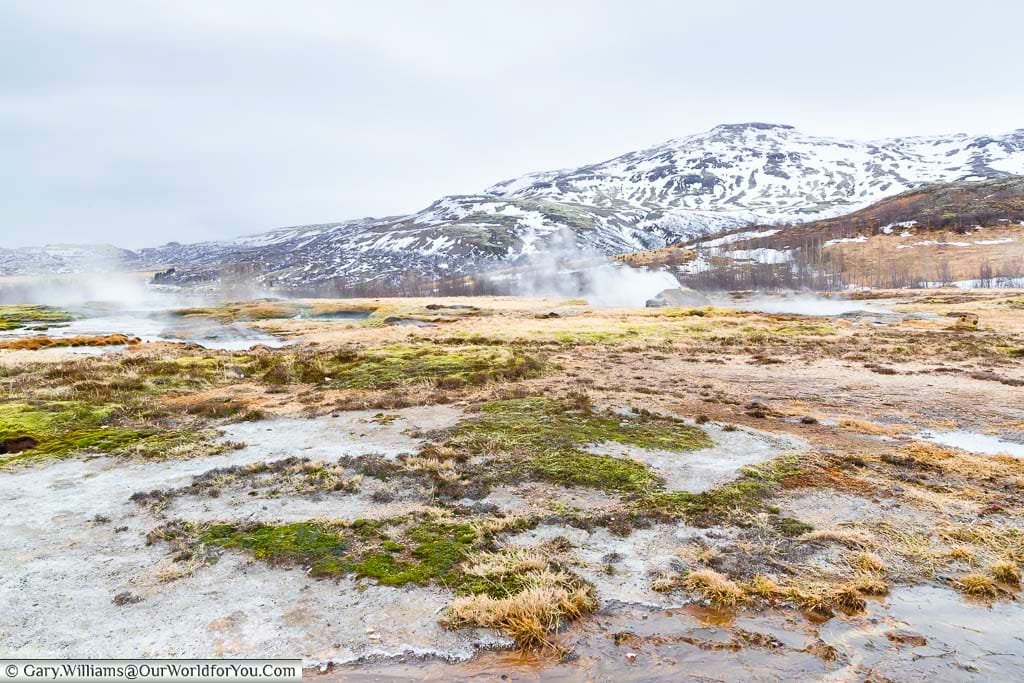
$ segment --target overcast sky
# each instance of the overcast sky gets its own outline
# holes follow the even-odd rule
[[[469,193],[525,172],[581,165],[728,122],[761,121],[790,123],[810,133],[859,138],[954,132],[998,133],[1024,127],[1024,57],[1021,52],[1024,2],[961,0],[828,2],[630,1],[451,2],[191,0],[168,1],[0,0],[0,248],[59,242],[108,242],[127,247],[222,238],[284,226],[417,211],[444,194]]]

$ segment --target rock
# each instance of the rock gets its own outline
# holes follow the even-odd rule
[[[922,647],[927,645],[927,638],[919,633],[905,630],[895,630],[887,632],[886,637],[892,642],[901,645],[910,645],[914,647]]]
[[[390,316],[383,319],[383,324],[391,326],[402,326],[425,327],[436,327],[436,324],[411,318],[405,318]]]
[[[152,281],[153,284],[166,284],[174,281],[176,274],[176,268],[173,267],[161,272],[158,272],[153,276]]]
[[[956,319],[953,325],[953,329],[968,330],[978,330],[979,318],[978,314],[967,312],[950,312],[945,315]]]
[[[35,439],[29,436],[22,436],[9,439],[0,442],[0,454],[14,454],[33,449],[37,447],[38,443]]]
[[[684,307],[705,306],[710,304],[709,299],[703,294],[690,288],[680,287],[681,288],[668,289],[664,290],[655,297],[646,302],[646,307]]]
[[[142,597],[139,596],[127,591],[114,595],[113,603],[118,606],[123,606],[137,603],[142,601]]]
[[[454,304],[450,305],[436,304],[427,304],[424,309],[431,310],[455,310],[476,311],[480,310],[478,307],[470,305]]]

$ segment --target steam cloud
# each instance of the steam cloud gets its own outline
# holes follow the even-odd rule
[[[668,289],[681,287],[676,277],[667,272],[634,268],[612,260],[598,252],[581,248],[570,231],[554,234],[546,244],[546,250],[533,255],[515,274],[516,294],[527,296],[547,296],[586,299],[591,305],[605,307],[643,307],[647,300]]]

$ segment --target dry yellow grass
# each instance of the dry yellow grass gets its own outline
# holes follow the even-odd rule
[[[827,584],[811,581],[794,581],[787,584],[783,589],[782,593],[785,598],[792,601],[801,609],[825,616],[833,616],[832,597],[832,590]]]
[[[453,481],[458,479],[459,475],[455,462],[451,460],[445,460],[419,455],[412,455],[401,460],[402,467],[411,472],[428,472],[445,481]]]
[[[874,541],[870,535],[864,531],[859,529],[834,528],[813,531],[800,537],[801,541],[828,541],[835,542],[853,549],[864,549],[873,547],[875,545]]]
[[[198,570],[208,564],[208,557],[204,546],[200,545],[187,559],[179,561],[171,561],[167,563],[163,563],[155,572],[155,577],[158,582],[163,583],[170,583],[191,576]]]
[[[829,596],[830,602],[843,611],[849,613],[855,613],[863,611],[866,606],[866,602],[857,586],[851,583],[847,583],[834,588]]]
[[[721,551],[713,546],[686,546],[675,551],[676,556],[687,562],[706,565],[710,564],[721,555]]]
[[[976,597],[980,597],[993,598],[999,596],[999,590],[993,578],[983,574],[975,573],[971,573],[960,577],[954,580],[953,584],[957,589],[966,594]]]
[[[968,524],[966,525],[946,525],[939,529],[939,536],[945,540],[953,542],[966,543],[973,545],[975,550],[982,549],[998,558],[1020,563],[1024,561],[1024,530],[987,524]]]
[[[770,599],[781,594],[782,590],[778,584],[768,577],[763,575],[755,575],[745,586],[747,593],[766,599]]]
[[[578,577],[555,566],[550,554],[536,548],[509,547],[496,552],[479,552],[467,560],[465,573],[491,582],[493,589],[485,593],[459,597],[449,607],[442,622],[453,628],[471,626],[497,629],[511,636],[522,649],[556,648],[549,635],[557,631],[564,621],[572,621],[594,610],[597,604],[593,588]]]
[[[977,559],[976,554],[973,549],[965,545],[958,545],[951,548],[948,553],[948,557],[952,560],[964,562],[968,564],[974,564]]]
[[[137,345],[141,343],[140,338],[132,337],[121,334],[113,334],[109,335],[62,337],[53,337],[44,335],[28,337],[5,341],[0,341],[0,350],[36,350],[52,348],[81,347],[96,347],[130,345]]]
[[[1006,560],[1000,560],[992,563],[989,567],[989,572],[997,581],[1008,584],[1020,585],[1021,573],[1016,563]]]
[[[679,579],[678,575],[669,573],[662,573],[652,579],[651,586],[652,590],[657,592],[666,593],[676,589],[679,585]]]
[[[523,524],[525,518],[515,515],[510,515],[503,517],[497,517],[480,519],[472,522],[473,526],[482,532],[489,535],[493,535],[518,528]]]
[[[866,421],[850,419],[845,419],[840,421],[840,426],[849,430],[865,434],[883,436],[896,436],[907,433],[910,429],[905,425],[895,424],[887,425]]]
[[[726,607],[733,607],[745,601],[746,595],[743,589],[736,583],[724,575],[711,569],[703,569],[688,573],[681,583],[683,588],[688,591],[697,593],[713,604]]]
[[[470,626],[497,629],[511,636],[519,647],[526,649],[555,648],[549,637],[563,622],[575,620],[596,608],[596,600],[591,587],[567,572],[545,570],[531,573],[524,577],[526,587],[517,593],[498,598],[483,594],[457,598],[449,607],[444,622],[454,628]]]
[[[914,571],[926,577],[934,576],[940,567],[946,563],[947,555],[934,544],[935,534],[930,530],[926,531],[895,525],[885,521],[872,525],[872,533],[879,539],[875,550],[889,561],[890,565],[897,562],[909,563]]]
[[[495,578],[543,570],[548,567],[549,559],[547,555],[536,548],[516,547],[509,547],[497,552],[482,552],[473,556],[463,571],[469,575],[482,577]]]
[[[875,553],[871,552],[860,552],[855,555],[851,564],[857,569],[864,572],[883,573],[887,570],[885,563],[881,557]]]
[[[919,463],[928,466],[936,467],[945,472],[949,472],[973,479],[986,479],[994,476],[1004,478],[1024,486],[1024,461],[1010,456],[975,454],[969,452],[953,450],[925,442],[915,442],[898,450],[899,455],[912,458]]]
[[[879,596],[888,594],[889,590],[888,584],[881,578],[876,575],[868,574],[859,574],[852,580],[848,584],[851,588],[865,595]]]

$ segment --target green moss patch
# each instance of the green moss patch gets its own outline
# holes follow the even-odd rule
[[[190,318],[202,317],[214,319],[226,323],[241,321],[254,321],[292,318],[311,310],[310,306],[290,302],[267,300],[259,300],[250,302],[228,303],[211,307],[198,307],[178,309],[170,311],[171,315]]]
[[[344,350],[325,354],[273,354],[254,358],[253,369],[268,384],[313,383],[352,389],[376,389],[393,388],[418,382],[427,382],[443,388],[456,388],[496,381],[509,381],[539,376],[545,369],[541,360],[517,350],[479,346],[439,346],[423,344],[419,345],[394,345],[363,351]]]
[[[98,453],[152,457],[181,455],[206,442],[212,436],[208,433],[185,430],[163,430],[152,427],[121,426],[114,423],[112,417],[117,405],[94,406],[79,402],[52,402],[39,406],[22,403],[0,404],[0,465],[9,465],[67,457],[79,453]],[[210,450],[224,449],[224,446],[211,446]]]
[[[41,325],[67,322],[73,319],[69,313],[52,307],[37,305],[5,305],[0,307],[0,331],[17,329],[31,325]]]
[[[492,381],[522,379],[540,375],[544,365],[534,357],[513,350],[474,346],[458,347],[412,346],[394,345],[361,353],[346,363],[338,364],[336,383],[347,388],[386,388],[417,381],[429,381],[446,388],[482,384]]]
[[[663,491],[653,492],[634,501],[634,508],[644,514],[670,518],[686,518],[700,524],[715,524],[738,513],[765,512],[777,515],[778,511],[767,502],[786,478],[799,472],[798,459],[794,456],[787,456],[756,467],[745,467],[737,480],[702,493],[692,493],[681,491]],[[790,518],[779,518],[774,521],[782,534],[796,533],[805,524]]]
[[[645,448],[682,452],[708,447],[713,444],[704,431],[678,420],[645,412],[620,413],[595,411],[589,405],[539,397],[490,402],[482,406],[480,415],[464,422],[455,429],[447,446],[472,455],[489,455],[498,457],[497,467],[506,473],[546,480],[565,485],[586,486],[621,493],[642,493],[662,488],[664,482],[649,468],[641,462],[586,452],[582,446],[610,441]]]
[[[392,586],[439,583],[450,586],[461,584],[464,579],[458,567],[470,552],[481,547],[490,537],[471,524],[402,518],[385,520],[358,520],[351,522],[306,521],[279,525],[255,525],[217,524],[205,526],[181,525],[168,536],[190,537],[202,544],[246,551],[256,558],[274,563],[305,566],[313,576],[336,576],[351,575],[373,579],[382,585]]]

